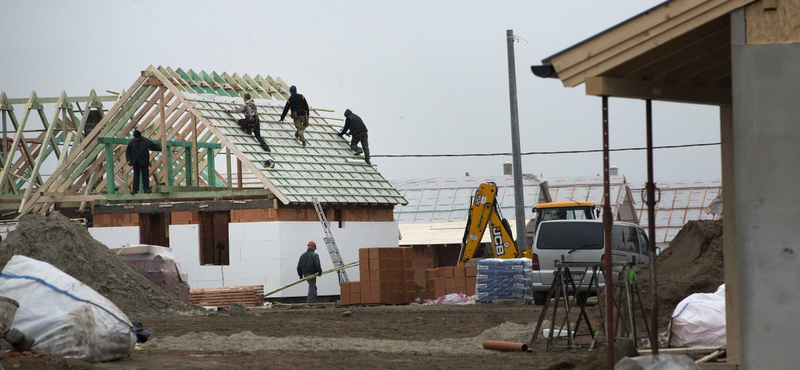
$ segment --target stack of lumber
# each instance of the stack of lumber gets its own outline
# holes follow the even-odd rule
[[[340,303],[344,305],[367,304],[401,304],[413,302],[416,297],[414,281],[414,273],[412,265],[412,249],[407,247],[388,247],[386,248],[363,248],[359,250],[359,265],[360,281],[341,283]]]
[[[233,303],[239,303],[243,304],[247,307],[254,307],[263,305],[264,301],[264,289],[263,285],[256,285],[252,286],[241,286],[208,288],[196,288],[190,290],[189,301],[194,304],[202,306],[208,306],[220,308],[227,308]]]
[[[477,266],[450,266],[433,269],[425,269],[426,279],[426,288],[420,293],[421,298],[434,300],[447,294],[458,293],[462,293],[468,296],[476,295],[476,286]]]

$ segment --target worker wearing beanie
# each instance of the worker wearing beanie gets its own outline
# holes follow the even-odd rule
[[[358,115],[354,114],[350,109],[346,109],[344,115],[346,118],[345,123],[342,129],[337,135],[341,137],[349,132],[352,136],[350,146],[356,156],[364,152],[365,157],[365,161],[367,164],[371,164],[370,159],[370,153],[368,141],[368,131],[366,126]],[[359,141],[362,145],[363,149],[358,147]]]
[[[308,250],[300,257],[297,268],[297,273],[301,279],[310,276],[317,276],[321,275],[322,271],[318,254],[315,253],[316,247],[316,243],[312,240],[307,244]],[[308,288],[307,303],[315,303],[317,298],[316,277],[307,280]]]
[[[293,84],[290,88],[290,96],[286,103],[280,119],[281,123],[285,118],[287,112],[291,109],[291,116],[294,120],[294,124],[296,129],[295,136],[301,142],[303,146],[307,145],[304,134],[305,129],[309,126],[309,106],[305,98],[302,94],[297,94],[297,89]]]
[[[156,145],[146,138],[144,138],[139,130],[133,131],[133,138],[128,144],[126,150],[126,161],[128,165],[133,167],[133,187],[130,194],[136,194],[139,189],[139,180],[141,176],[144,193],[151,193],[149,182],[150,150],[155,151],[161,151],[161,147]]]

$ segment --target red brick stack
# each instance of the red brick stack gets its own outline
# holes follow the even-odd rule
[[[477,270],[477,266],[450,266],[433,269],[429,269],[425,270],[426,278],[426,289],[421,294],[422,298],[427,299],[435,299],[447,294],[456,293],[462,293],[468,296],[475,295]]]
[[[412,248],[389,247],[387,248],[363,248],[359,250],[359,267],[360,281],[356,282],[341,283],[340,303],[344,305],[367,304],[388,304],[409,303],[414,301],[416,297],[412,264]]]

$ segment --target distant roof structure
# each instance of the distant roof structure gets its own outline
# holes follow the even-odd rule
[[[295,128],[291,122],[278,122],[289,93],[289,86],[279,78],[199,71],[149,66],[128,90],[121,94],[116,103],[81,143],[74,148],[64,162],[30,199],[24,199],[20,210],[45,210],[58,201],[106,198],[123,199],[123,191],[130,181],[130,167],[125,165],[125,146],[135,128],[142,131],[143,136],[160,141],[165,151],[151,155],[151,173],[163,184],[168,184],[166,192],[190,191],[199,186],[232,188],[231,179],[216,171],[213,158],[227,152],[259,180],[261,189],[266,189],[284,205],[310,203],[315,196],[322,203],[352,205],[394,205],[407,203],[401,194],[377,171],[376,167],[354,157],[346,139],[337,136],[340,119],[328,115],[334,111],[313,106],[306,135],[309,145],[304,147],[294,137]],[[243,132],[236,123],[241,114],[229,114],[225,111],[243,103],[240,97],[249,92],[259,109],[262,136],[270,146],[271,154],[262,150],[254,137]],[[113,166],[107,166],[107,157],[114,161]],[[274,161],[274,167],[267,165],[268,160]],[[113,181],[110,187],[107,181],[110,177]]]
[[[405,206],[394,207],[395,219],[400,223],[431,222],[435,223],[448,222],[465,222],[471,199],[479,185],[486,182],[494,182],[498,187],[497,201],[502,213],[509,219],[515,217],[514,206],[515,206],[513,176],[494,176],[478,177],[469,176],[465,177],[439,178],[418,178],[390,180],[408,202]],[[540,182],[534,175],[523,175],[523,184],[525,203],[526,210],[538,203]]]
[[[400,224],[403,245],[424,245],[457,244],[461,242],[470,202],[478,185],[484,182],[495,182],[498,186],[498,201],[504,216],[510,220],[515,216],[514,205],[513,176],[477,177],[436,178],[418,178],[391,181],[408,201],[407,205],[395,207],[395,217]],[[705,210],[721,192],[721,180],[701,180],[697,181],[656,182],[662,196],[656,207],[656,243],[669,243],[688,221],[696,220],[717,219],[721,216],[709,213]],[[603,204],[603,176],[564,177],[541,179],[532,175],[524,175],[523,180],[525,199],[526,216],[530,217],[532,206],[547,201],[580,201],[591,202],[599,206]],[[622,175],[610,177],[610,191],[612,212],[615,219],[631,220],[640,224],[647,230],[647,208],[641,197],[644,184],[630,185]]]
[[[673,240],[678,233],[687,222],[695,220],[713,220],[720,219],[722,215],[718,215],[705,211],[722,191],[722,180],[716,179],[712,180],[682,181],[657,182],[656,186],[661,191],[660,200],[656,205],[656,243],[668,243]],[[639,200],[635,207],[642,226],[647,230],[648,220],[647,205],[640,199],[646,184],[631,185],[631,191]]]
[[[585,177],[565,177],[547,178],[546,181],[552,201],[580,201],[591,202],[599,207],[604,204],[603,193],[603,176],[587,176]],[[612,214],[617,216],[621,209],[621,206],[626,205],[630,202],[630,190],[624,176],[620,175],[612,175],[610,178],[610,191]]]

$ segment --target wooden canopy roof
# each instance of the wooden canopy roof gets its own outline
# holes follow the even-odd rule
[[[543,65],[531,67],[537,76],[559,78],[565,87],[573,87],[585,82],[587,95],[624,97],[714,105],[731,105],[730,20],[729,13],[755,0],[671,0],[663,3],[582,42],[543,60]]]

